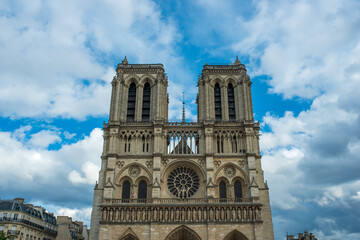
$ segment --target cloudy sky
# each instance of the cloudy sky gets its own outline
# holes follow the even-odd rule
[[[232,63],[237,56],[246,66],[253,82],[252,86],[255,118],[260,121],[262,128],[261,144],[263,168],[269,185],[275,234],[276,239],[283,239],[287,231],[293,234],[306,230],[314,232],[319,239],[360,239],[360,5],[360,1],[344,0],[292,0],[224,1],[202,0],[195,1],[105,0],[69,0],[55,1],[1,0],[0,8],[0,199],[24,197],[26,201],[41,205],[58,214],[65,214],[89,223],[93,191],[99,168],[102,145],[102,123],[108,119],[110,87],[115,67],[126,55],[130,63],[163,63],[169,78],[170,107],[169,114],[172,120],[180,119],[182,90],[185,92],[187,117],[189,121],[196,118],[195,98],[197,77],[205,63]]]

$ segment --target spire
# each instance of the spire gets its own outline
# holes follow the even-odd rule
[[[128,63],[126,56],[125,57],[122,61],[122,64],[127,65]]]
[[[236,56],[235,66],[236,65],[240,65],[241,63],[239,59],[238,60],[238,56]]]
[[[185,108],[184,95],[184,91],[183,93],[183,107],[182,118],[182,122],[185,123]]]

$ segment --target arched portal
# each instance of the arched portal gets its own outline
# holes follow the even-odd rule
[[[122,240],[137,240],[139,239],[131,234],[129,234],[124,237],[120,239]]]
[[[224,239],[225,240],[248,240],[248,239],[245,235],[240,232],[236,230],[231,231],[229,234],[228,233]]]
[[[167,236],[165,240],[201,240],[201,239],[196,232],[189,228],[185,226],[180,226],[174,230]]]
[[[123,235],[118,239],[121,240],[139,240],[139,239],[136,235],[132,230],[130,227],[123,233]]]

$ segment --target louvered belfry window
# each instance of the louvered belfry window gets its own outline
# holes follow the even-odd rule
[[[222,116],[221,101],[221,92],[219,84],[215,84],[214,91],[214,95],[215,111],[215,119],[216,121],[220,121],[222,120]]]
[[[143,90],[143,96],[142,113],[142,121],[149,121],[150,119],[150,103],[151,91],[150,84],[148,83],[146,83]]]
[[[226,199],[227,196],[226,191],[226,183],[223,181],[221,181],[219,185],[219,194],[221,199]]]
[[[235,106],[234,89],[232,84],[230,83],[229,82],[228,89],[228,104],[229,116],[229,120],[232,121],[236,120]]]
[[[127,121],[134,121],[135,119],[135,114],[136,96],[136,87],[135,83],[131,83],[128,94],[128,98],[127,115]]]
[[[240,182],[238,181],[237,180],[234,184],[234,194],[236,201],[241,201],[242,195],[242,187]]]
[[[123,200],[127,200],[130,199],[130,182],[128,181],[124,181],[122,187],[122,198]]]
[[[138,199],[146,199],[147,197],[147,183],[145,181],[141,181],[139,182],[138,191]]]

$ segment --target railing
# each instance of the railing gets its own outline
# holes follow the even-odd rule
[[[200,126],[203,124],[196,122],[188,122],[177,121],[173,122],[167,122],[166,124],[170,126]]]
[[[174,198],[159,198],[157,199],[111,199],[111,204],[182,204],[180,205],[187,204],[216,204],[229,203],[236,204],[249,203],[253,202],[252,198],[190,198],[186,199]]]
[[[164,126],[165,133],[166,137],[166,154],[200,154],[200,140],[202,137],[201,131],[202,131],[201,127],[195,123],[178,123],[168,123],[168,125]],[[180,125],[186,126],[183,128],[179,128]]]
[[[9,235],[19,235],[20,234],[20,230],[8,230],[7,233]]]
[[[1,221],[12,222],[18,222],[23,223],[27,225],[32,226],[41,230],[44,230],[44,227],[38,224],[36,224],[30,221],[23,219],[10,218],[6,217],[2,217],[1,219],[0,217],[0,223]]]
[[[44,231],[53,235],[57,235],[58,232],[55,230],[45,227],[44,230]]]

